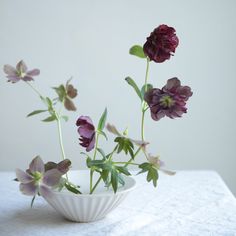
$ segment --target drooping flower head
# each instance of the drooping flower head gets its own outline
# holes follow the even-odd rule
[[[90,117],[86,116],[80,116],[77,121],[76,124],[79,128],[78,127],[78,132],[80,136],[79,141],[80,139],[80,145],[84,147],[85,147],[87,152],[91,151],[94,148],[95,144],[95,128],[92,121]]]
[[[147,91],[144,98],[147,103],[148,103],[151,113],[151,117],[155,120],[157,121],[166,116],[170,118],[172,118],[181,117],[183,113],[187,113],[186,102],[192,95],[192,92],[190,87],[186,86],[181,86],[180,80],[176,78],[172,78],[167,81],[167,83],[162,89],[154,88]]]
[[[149,58],[149,59],[154,61],[158,63],[164,62],[165,60],[170,59],[170,57],[175,51],[175,50],[179,43],[179,40],[175,33],[175,29],[166,25],[163,24],[154,29],[154,30],[147,39],[143,47],[144,52]]]
[[[40,74],[40,70],[38,69],[28,70],[27,66],[26,65],[22,59],[21,61],[17,63],[16,68],[10,65],[4,65],[3,69],[6,74],[7,74],[8,82],[16,83],[17,82],[21,80],[26,81],[32,81],[34,76],[36,76]]]
[[[29,166],[29,168],[25,172],[20,169],[16,169],[16,173],[17,179],[20,183],[20,190],[23,194],[31,196],[36,196],[34,195],[39,194],[43,196],[48,195],[50,192],[50,188],[55,186],[58,185],[61,179],[62,175],[64,175],[69,169],[70,164],[71,166],[71,162],[67,159],[57,164],[52,162],[50,162],[56,165],[47,164],[44,165],[43,161],[42,160],[39,156],[36,156],[32,161]]]

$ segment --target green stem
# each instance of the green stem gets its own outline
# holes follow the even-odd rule
[[[138,154],[142,148],[140,146],[135,153],[134,156],[129,159],[127,163],[126,161],[126,165],[125,163],[124,167],[127,167]]]
[[[142,112],[141,125],[141,137],[143,142],[145,138],[144,133],[144,124],[145,118],[146,106],[146,102],[143,102]],[[146,71],[145,76],[145,93],[147,90],[147,83],[149,75],[149,63],[150,61],[148,57],[147,59]]]
[[[99,178],[92,189],[91,188],[90,194],[92,194],[95,190],[97,186],[100,182],[102,179],[101,175]]]
[[[27,84],[41,97],[43,97],[39,91],[30,83],[26,81],[26,85]]]
[[[97,133],[96,136],[95,147],[94,151],[93,160],[95,160],[97,152],[98,144],[99,133]],[[93,186],[92,188],[93,184],[93,176],[94,170],[91,170],[90,168],[90,194],[92,194]]]
[[[116,164],[127,164],[127,162],[113,162]],[[140,165],[137,163],[131,163],[130,161],[129,165]]]

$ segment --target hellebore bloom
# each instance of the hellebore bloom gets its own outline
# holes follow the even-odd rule
[[[31,81],[33,80],[33,76],[36,76],[40,74],[40,70],[38,69],[28,70],[27,66],[26,65],[22,59],[21,61],[17,63],[16,68],[10,65],[4,65],[3,71],[7,74],[8,82],[16,83],[17,82],[21,80],[27,81]]]
[[[34,195],[39,194],[43,196],[48,195],[50,192],[50,187],[54,187],[59,184],[62,176],[63,175],[68,171],[68,167],[71,165],[70,161],[66,159],[55,166],[50,168],[45,169],[45,166],[42,160],[39,156],[36,156],[32,161],[29,166],[29,169],[25,172],[19,169],[16,169],[16,173],[17,179],[20,183],[20,190],[23,194],[31,196],[36,196]]]
[[[94,148],[95,144],[95,128],[92,121],[90,117],[86,116],[80,116],[77,121],[76,124],[79,128],[78,127],[78,132],[80,136],[79,141],[80,139],[80,145],[84,147],[86,147],[86,151],[88,152],[92,150]]]
[[[163,24],[154,29],[154,30],[147,39],[143,47],[144,52],[149,58],[149,59],[154,61],[158,63],[164,62],[165,60],[170,59],[170,57],[175,51],[175,50],[179,43],[179,40],[175,33],[175,29],[166,25]]]
[[[160,160],[160,157],[158,156],[153,156],[150,154],[146,155],[149,157],[147,158],[150,164],[151,164],[158,169],[166,174],[171,175],[175,175],[176,173],[176,172],[168,170],[161,168],[164,166],[164,162]]]
[[[65,91],[66,89],[66,96],[64,101],[64,105],[67,110],[72,111],[76,111],[76,108],[74,104],[71,99],[75,98],[77,95],[77,89],[74,88],[73,85],[69,84],[70,80],[68,80],[66,84]]]
[[[190,87],[186,86],[181,86],[180,80],[176,78],[173,78],[168,80],[166,85],[161,89],[155,88],[148,90],[145,94],[144,98],[147,103],[148,103],[151,113],[151,115],[152,119],[157,121],[166,116],[173,119],[174,118],[183,116],[182,115],[182,114],[187,112],[187,108],[185,107],[186,103],[187,100],[192,96],[192,92]]]

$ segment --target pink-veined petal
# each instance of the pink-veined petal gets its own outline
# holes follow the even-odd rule
[[[38,76],[40,74],[40,70],[38,69],[35,69],[31,70],[26,73],[28,77],[29,75],[30,77],[33,76]]]
[[[37,172],[44,173],[45,167],[44,169],[44,164],[41,158],[39,157],[41,156],[36,156],[32,161],[30,164],[29,168],[31,172],[32,173]]]
[[[10,76],[17,76],[17,72],[15,68],[13,66],[9,65],[4,65],[3,69],[6,74]]]
[[[19,187],[21,192],[26,195],[33,196],[36,194],[37,194],[37,190],[38,186],[32,181],[33,182],[25,183],[27,184],[21,183]]]
[[[15,171],[17,179],[22,183],[25,184],[33,181],[34,180],[32,176],[25,172],[20,169],[16,169]]]
[[[48,170],[47,173],[46,171],[43,177],[43,183],[49,186],[54,186],[58,184],[62,175],[64,175],[57,169],[50,169],[52,170]]]

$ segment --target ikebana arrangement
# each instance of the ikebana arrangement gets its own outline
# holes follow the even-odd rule
[[[73,183],[68,176],[68,172],[71,166],[71,162],[66,156],[63,144],[62,137],[61,120],[68,121],[68,116],[64,115],[63,107],[69,111],[76,111],[76,107],[74,103],[74,99],[77,95],[77,91],[71,83],[71,79],[57,87],[52,87],[55,92],[55,97],[51,98],[45,96],[33,86],[34,77],[40,74],[39,69],[29,70],[23,60],[17,63],[16,68],[9,65],[4,65],[4,71],[9,82],[16,83],[20,81],[25,82],[39,97],[42,103],[42,108],[29,113],[27,117],[41,114],[46,116],[42,121],[46,123],[53,122],[57,124],[62,160],[58,163],[50,162],[44,163],[40,156],[36,156],[29,165],[29,168],[25,171],[16,168],[16,181],[20,181],[20,191],[26,195],[32,196],[32,206],[36,196],[42,196],[46,198],[53,192],[69,192],[75,195],[95,195],[97,186],[102,184],[107,190],[112,189],[115,196],[118,193],[120,188],[126,184],[126,176],[130,176],[129,166],[136,166],[141,171],[137,174],[146,173],[146,178],[148,182],[152,182],[155,187],[157,186],[158,174],[159,170],[173,176],[174,172],[163,169],[163,164],[158,155],[154,156],[147,151],[150,144],[145,138],[144,131],[145,116],[148,111],[155,122],[165,117],[174,118],[180,117],[187,112],[186,103],[189,98],[192,94],[191,88],[187,86],[182,86],[180,80],[175,77],[167,80],[167,83],[160,89],[148,83],[150,62],[162,63],[171,58],[175,52],[178,45],[179,41],[174,28],[163,24],[154,29],[149,36],[143,46],[135,45],[130,48],[129,53],[142,59],[146,62],[146,70],[144,84],[140,86],[130,77],[125,78],[126,82],[133,88],[141,104],[141,136],[139,139],[131,138],[128,134],[127,130],[120,131],[113,125],[107,122],[107,109],[104,110],[96,127],[90,117],[86,115],[80,115],[75,123],[75,127],[79,136],[79,143],[85,150],[80,154],[85,157],[87,166],[89,171],[89,191],[84,193],[81,189],[78,183]],[[114,148],[106,154],[99,144],[99,139],[104,138],[108,141],[107,131],[111,133],[114,137]],[[145,163],[137,163],[136,156],[141,153],[146,157]],[[118,154],[122,154],[122,161],[115,161],[114,156]],[[98,177],[94,178],[95,172]]]

